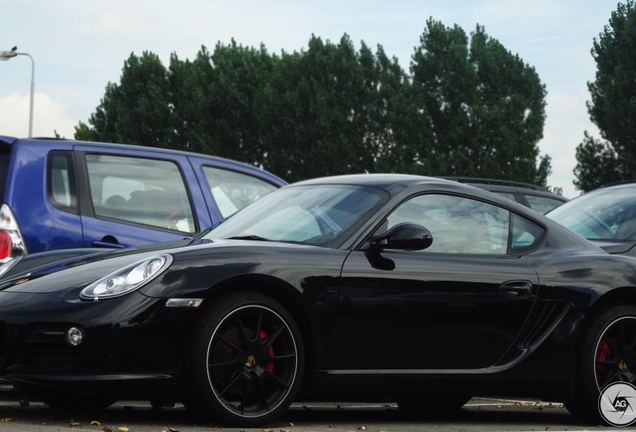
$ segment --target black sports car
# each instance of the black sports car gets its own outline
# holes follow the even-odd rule
[[[418,411],[459,408],[473,396],[518,396],[560,401],[583,420],[599,421],[599,391],[612,381],[636,381],[636,261],[631,257],[611,255],[549,219],[508,199],[453,181],[406,175],[354,175],[303,181],[271,193],[201,237],[180,242],[119,251],[71,251],[29,255],[5,267],[0,284],[0,376],[15,383],[16,389],[53,405],[107,406],[118,399],[146,399],[159,406],[181,402],[197,416],[237,427],[257,427],[278,418],[294,400],[335,400],[396,401],[401,409]]]

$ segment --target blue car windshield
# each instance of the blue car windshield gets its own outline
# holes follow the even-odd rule
[[[207,239],[233,239],[266,240],[307,244],[337,246],[347,239],[349,235],[362,225],[389,198],[386,192],[367,187],[344,185],[300,185],[280,189],[267,195],[236,214],[203,237]]]

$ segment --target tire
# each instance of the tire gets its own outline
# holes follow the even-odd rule
[[[406,414],[413,415],[421,415],[426,416],[444,414],[446,414],[460,409],[473,398],[471,396],[458,396],[432,397],[414,397],[402,398],[397,401],[398,409]]]
[[[600,393],[608,384],[619,381],[626,382],[636,385],[636,307],[629,305],[613,305],[600,312],[586,329],[579,354],[579,361],[576,378],[574,399],[565,404],[566,408],[574,415],[583,421],[595,424],[605,423],[598,409]]]
[[[204,420],[212,420],[229,427],[258,427],[274,420],[287,410],[299,390],[304,369],[304,352],[300,332],[291,315],[282,305],[266,296],[256,293],[244,292],[231,295],[215,301],[213,306],[205,312],[205,318],[199,322],[186,356],[184,405],[198,417]]]

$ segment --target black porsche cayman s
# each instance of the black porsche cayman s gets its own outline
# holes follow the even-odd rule
[[[562,402],[583,420],[598,421],[599,392],[611,382],[636,382],[636,261],[629,257],[611,255],[545,217],[504,198],[457,182],[417,176],[368,174],[315,179],[294,184],[271,193],[201,237],[136,249],[109,251],[75,250],[29,255],[0,269],[0,377],[13,382],[17,390],[53,405],[105,406],[119,399],[144,399],[161,406],[181,402],[197,416],[236,427],[257,427],[275,420],[296,400],[396,401],[401,409],[459,408],[473,396],[535,397]]]

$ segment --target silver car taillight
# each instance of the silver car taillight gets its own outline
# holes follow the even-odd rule
[[[0,208],[0,263],[4,263],[20,256],[26,255],[27,249],[23,239],[16,220],[10,208],[4,203]]]

